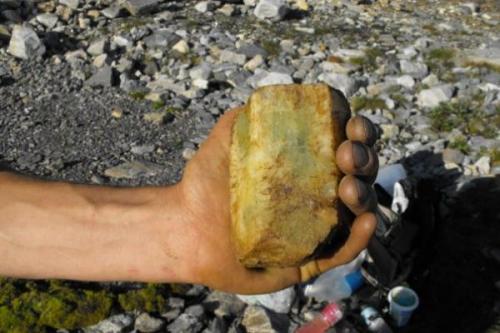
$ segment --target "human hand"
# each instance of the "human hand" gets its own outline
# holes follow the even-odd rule
[[[368,119],[358,116],[350,119],[346,126],[347,140],[340,145],[336,153],[336,163],[345,175],[339,184],[339,194],[341,201],[357,216],[351,226],[350,234],[344,245],[330,257],[313,260],[299,267],[256,269],[245,268],[238,260],[231,239],[230,193],[229,180],[229,157],[231,138],[231,129],[236,115],[242,108],[237,108],[227,112],[221,117],[209,136],[195,156],[186,166],[183,178],[179,186],[184,207],[193,230],[192,255],[192,271],[194,276],[192,282],[203,284],[215,289],[244,294],[264,293],[279,290],[299,282],[304,282],[332,268],[351,261],[366,247],[376,227],[376,217],[374,213],[377,204],[375,195],[371,185],[378,170],[378,159],[372,147],[376,140],[376,132],[374,126]],[[349,115],[348,105],[342,111]]]

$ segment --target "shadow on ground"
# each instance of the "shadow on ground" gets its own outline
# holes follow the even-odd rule
[[[494,260],[487,249],[500,248],[500,176],[477,178],[464,183],[461,187],[455,182],[459,179],[453,176],[452,171],[445,169],[440,155],[427,153],[414,156],[404,161],[410,164],[418,159],[417,165],[434,169],[444,176],[438,177],[435,173],[430,179],[439,187],[448,186],[446,179],[451,180],[458,189],[446,192],[439,205],[439,213],[432,238],[425,244],[425,248],[416,259],[416,265],[408,283],[416,290],[420,297],[420,305],[409,325],[399,332],[430,332],[480,333],[500,332],[500,290],[495,287],[495,283],[500,280],[500,262]]]

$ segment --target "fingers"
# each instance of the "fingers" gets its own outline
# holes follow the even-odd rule
[[[364,176],[365,180],[374,178],[378,170],[378,158],[373,148],[366,145],[359,141],[351,141],[349,140],[342,143],[338,148],[336,154],[336,162],[342,172],[348,175]]]
[[[361,215],[356,218],[352,226],[350,235],[343,247],[331,258],[319,259],[312,261],[300,267],[300,278],[301,282],[305,282],[311,278],[320,274],[334,267],[345,264],[353,260],[362,250],[366,248],[376,228],[377,220],[375,213],[368,212]]]
[[[376,195],[372,187],[367,183],[351,175],[347,175],[341,181],[339,187],[339,194],[340,198],[345,205],[357,216],[369,211],[375,211],[377,204],[377,200]]]
[[[363,116],[358,115],[350,119],[347,124],[346,129],[347,138],[352,141],[358,141],[365,144],[369,146],[373,146],[377,140],[378,134],[376,129],[372,122],[367,118]]]

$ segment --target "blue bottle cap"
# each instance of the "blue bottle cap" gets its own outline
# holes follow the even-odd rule
[[[360,270],[357,270],[345,276],[345,280],[351,289],[351,292],[353,292],[360,288],[364,283],[364,279],[362,275]]]

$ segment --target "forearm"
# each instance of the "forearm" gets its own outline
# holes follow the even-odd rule
[[[39,181],[6,173],[0,173],[0,275],[25,278],[57,278],[83,280],[102,280],[165,281],[178,282],[187,280],[190,273],[182,254],[187,246],[186,237],[169,237],[173,234],[189,236],[189,225],[181,209],[176,187],[164,188],[117,188]]]

